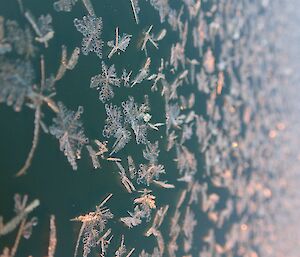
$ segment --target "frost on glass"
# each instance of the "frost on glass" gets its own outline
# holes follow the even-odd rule
[[[84,55],[88,55],[90,51],[91,52],[94,52],[100,58],[102,58],[103,39],[102,41],[101,37],[103,24],[102,22],[102,18],[89,15],[85,16],[84,16],[82,20],[80,20],[77,18],[74,19],[74,24],[76,28],[83,36],[81,50]]]
[[[102,61],[102,73],[92,77],[91,79],[90,86],[91,88],[95,88],[100,89],[99,95],[99,99],[103,102],[105,102],[113,98],[114,96],[113,87],[111,86],[115,86],[119,87],[121,81],[117,76],[116,72],[115,67],[116,66],[112,65],[108,68],[106,64]]]
[[[59,141],[60,146],[60,150],[63,151],[73,169],[73,170],[77,170],[77,165],[76,160],[81,158],[81,151],[83,146],[88,143],[88,138],[85,136],[82,122],[80,121],[80,117],[83,112],[83,107],[79,106],[76,112],[69,110],[60,102],[58,103],[59,111],[57,117],[53,119],[53,125],[49,128],[52,135],[56,137]]]

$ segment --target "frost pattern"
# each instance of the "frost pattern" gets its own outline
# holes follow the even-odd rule
[[[59,139],[60,149],[64,154],[67,158],[73,169],[73,170],[77,170],[77,165],[76,160],[81,158],[81,150],[83,146],[88,143],[88,138],[85,136],[82,122],[79,120],[81,115],[83,112],[83,107],[79,106],[76,112],[69,110],[60,102],[58,103],[59,111],[57,117],[53,119],[53,125],[49,128],[52,135]]]
[[[121,82],[121,81],[117,76],[114,64],[108,68],[104,62],[102,60],[102,73],[92,77],[91,79],[90,86],[91,88],[95,88],[100,89],[99,95],[99,99],[103,102],[105,102],[113,98],[114,94],[112,86],[116,86],[119,87]]]
[[[95,52],[99,58],[102,58],[102,54],[103,40],[101,39],[102,29],[103,25],[101,16],[98,18],[94,16],[89,15],[85,16],[84,16],[82,20],[80,20],[76,18],[74,20],[74,24],[76,28],[79,32],[83,34],[82,47],[82,52],[84,55],[88,55],[90,51],[91,52]]]

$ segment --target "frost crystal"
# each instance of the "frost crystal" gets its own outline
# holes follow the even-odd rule
[[[15,62],[11,62],[4,59],[0,59],[0,103],[6,102],[7,106],[13,106],[15,111],[20,111],[24,102],[25,98],[29,93],[32,89],[33,82],[34,78],[34,73],[31,62],[27,61],[22,61],[18,60]]]
[[[87,214],[76,217],[71,221],[77,221],[82,222],[82,225],[79,234],[75,250],[74,256],[76,256],[78,251],[78,247],[82,236],[83,248],[83,257],[87,257],[90,252],[92,248],[100,244],[102,252],[105,252],[106,249],[112,237],[112,236],[108,239],[107,239],[111,232],[110,228],[102,235],[101,233],[103,232],[106,226],[107,221],[113,218],[113,215],[109,209],[105,207],[103,207],[106,202],[111,198],[112,194],[111,194],[102,201],[100,205],[96,206],[96,210]]]
[[[130,96],[129,95],[129,100],[125,101],[127,102],[122,102],[123,112],[125,116],[125,123],[129,123],[131,127],[134,132],[136,139],[136,143],[138,144],[142,143],[143,144],[147,143],[147,129],[148,125],[145,121],[145,117],[148,113],[149,109],[150,109],[147,103],[143,104],[139,106],[134,102],[134,98]]]
[[[117,77],[114,65],[113,65],[108,68],[102,60],[102,74],[97,75],[91,78],[90,87],[100,89],[99,95],[99,99],[103,102],[107,101],[113,98],[114,97],[114,93],[112,87],[112,86],[116,86],[119,87],[120,85],[120,79],[118,78]]]
[[[123,37],[119,36],[119,32],[117,27],[116,30],[116,34],[115,43],[112,39],[112,41],[108,41],[108,46],[112,48],[112,49],[108,56],[109,60],[115,53],[119,53],[119,51],[125,52],[126,48],[127,48],[131,39],[132,35],[129,35],[125,33],[124,32],[122,36]]]
[[[58,12],[62,11],[69,12],[71,11],[73,6],[78,1],[76,0],[59,0],[53,3],[53,5],[54,9]]]
[[[149,69],[151,61],[150,57],[149,59],[148,57],[144,65],[139,71],[139,72],[133,80],[132,83],[131,87],[132,87],[137,84],[140,84],[149,74]]]
[[[120,150],[129,142],[131,138],[131,134],[130,133],[127,129],[123,127],[122,120],[122,113],[119,107],[115,106],[106,104],[105,107],[107,115],[106,121],[105,122],[106,124],[103,131],[103,136],[107,138],[109,138],[112,136],[116,138],[116,140],[113,146],[113,150],[111,154]]]
[[[170,65],[174,66],[174,67],[176,71],[179,65],[179,61],[184,69],[185,67],[185,50],[183,45],[179,43],[176,43],[176,45],[173,45],[171,49]]]
[[[138,14],[140,12],[140,8],[139,5],[138,0],[129,0],[131,1],[131,5],[134,15],[134,17],[137,25],[139,23],[139,19]]]
[[[8,43],[5,37],[4,20],[4,19],[1,15],[0,17],[0,55],[3,54],[4,54],[11,51],[12,49],[11,45]]]
[[[53,38],[54,34],[54,31],[51,24],[52,22],[52,16],[49,14],[40,16],[37,21],[36,21],[34,16],[28,11],[26,11],[25,14],[24,14],[27,19],[31,25],[37,36],[36,38],[35,38],[37,42],[44,43],[45,47],[48,47],[48,41]]]
[[[57,117],[53,119],[53,124],[50,128],[50,133],[56,137],[59,141],[60,146],[60,150],[64,152],[64,154],[67,158],[73,169],[73,170],[77,170],[77,166],[76,159],[80,159],[81,155],[81,150],[83,146],[88,143],[88,138],[85,136],[82,122],[79,120],[81,115],[83,112],[83,107],[79,106],[76,112],[69,110],[60,102],[58,103],[59,111]]]
[[[142,164],[140,165],[140,169],[138,171],[138,177],[137,182],[140,183],[145,183],[147,186],[155,180],[159,179],[160,174],[165,173],[165,170],[163,165],[157,164],[160,150],[159,149],[158,141],[157,141],[153,144],[149,142],[146,144],[146,148],[147,149],[143,150],[143,155],[145,159],[149,161],[149,163],[147,164]]]
[[[138,191],[142,194],[141,197],[135,199],[133,203],[137,204],[134,209],[134,212],[128,212],[130,216],[124,217],[120,219],[127,227],[131,228],[140,224],[141,224],[143,218],[148,222],[150,221],[151,210],[156,208],[155,200],[155,196],[151,194],[151,190],[143,189],[145,190]]]
[[[128,74],[126,70],[127,69],[123,69],[123,73],[122,74],[121,79],[123,82],[124,87],[130,87],[130,77],[132,73],[132,72],[131,70]]]
[[[19,24],[15,21],[8,20],[6,23],[7,34],[7,38],[6,39],[19,55],[24,55],[27,57],[31,57],[35,55],[36,48],[33,45],[33,37],[31,32],[29,28],[28,27],[24,30],[20,28]]]
[[[170,1],[166,0],[150,0],[150,4],[159,12],[160,18],[160,22],[162,23],[164,22],[166,17],[168,16],[170,11],[170,7],[168,2]]]
[[[82,53],[87,56],[89,52],[95,52],[99,58],[102,58],[102,53],[103,41],[101,38],[102,29],[103,25],[101,16],[98,18],[94,16],[88,15],[84,16],[82,20],[80,20],[76,18],[74,20],[74,24],[76,28],[79,32],[83,34],[82,47]]]

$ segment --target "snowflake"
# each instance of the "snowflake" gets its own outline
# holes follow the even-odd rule
[[[79,32],[83,34],[84,37],[82,41],[82,53],[87,56],[89,52],[95,52],[99,58],[102,58],[102,54],[103,40],[101,39],[102,27],[103,27],[102,18],[98,18],[94,16],[89,15],[85,16],[84,16],[82,20],[80,20],[76,18],[74,20],[74,24],[76,28]]]
[[[57,117],[53,119],[53,125],[49,128],[51,134],[55,136],[59,140],[60,146],[60,150],[64,152],[64,154],[67,158],[73,169],[73,170],[77,170],[77,166],[76,159],[80,159],[81,155],[81,150],[83,146],[88,143],[88,138],[85,136],[82,122],[79,120],[81,115],[83,112],[83,107],[79,106],[76,112],[69,110],[60,102],[58,103],[59,111]]]
[[[114,65],[113,65],[108,68],[102,60],[102,74],[99,74],[91,78],[90,87],[100,89],[99,95],[99,99],[103,102],[107,101],[114,97],[114,93],[112,87],[112,85],[119,87],[121,82],[119,78],[117,78],[117,77]]]

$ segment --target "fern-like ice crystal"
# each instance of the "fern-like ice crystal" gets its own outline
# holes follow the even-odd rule
[[[73,169],[73,170],[77,170],[77,165],[76,160],[81,158],[81,150],[83,146],[88,143],[88,138],[85,136],[82,122],[80,121],[80,117],[83,112],[83,107],[79,106],[76,112],[69,110],[60,102],[58,103],[59,111],[57,117],[53,119],[53,124],[50,128],[50,133],[56,137],[59,141],[60,146],[60,150],[64,152],[64,154],[67,158]]]

